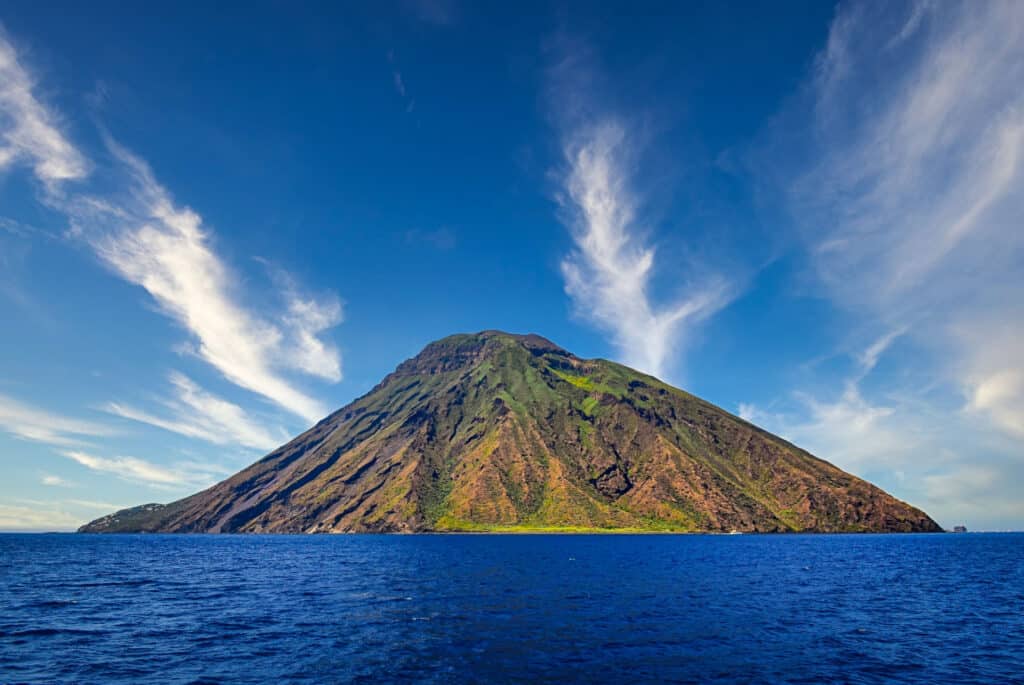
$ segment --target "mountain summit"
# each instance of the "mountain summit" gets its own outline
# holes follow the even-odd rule
[[[149,504],[111,514],[81,527],[82,532],[263,532],[272,533],[574,530],[895,532],[937,531],[941,528],[923,512],[787,442],[692,395],[617,363],[579,358],[540,336],[489,331],[451,336],[428,345],[420,354],[402,363],[374,389],[246,469],[204,491],[167,505]]]

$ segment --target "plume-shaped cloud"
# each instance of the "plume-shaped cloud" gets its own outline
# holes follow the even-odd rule
[[[610,120],[571,131],[563,147],[568,169],[564,179],[564,190],[570,204],[570,228],[576,248],[561,264],[566,290],[573,300],[578,313],[609,333],[625,362],[654,375],[663,374],[673,356],[678,353],[688,328],[720,309],[729,301],[729,286],[723,279],[713,278],[701,284],[691,284],[683,297],[663,305],[652,302],[651,285],[655,264],[655,250],[644,242],[645,231],[637,224],[637,195],[631,187],[627,171],[631,154],[626,129],[616,121]]]

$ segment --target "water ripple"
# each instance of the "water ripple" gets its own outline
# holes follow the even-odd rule
[[[543,682],[590,681],[936,683],[1020,682],[1024,665],[1024,534],[925,536],[323,536],[138,536],[0,535],[0,682],[152,683],[373,682]]]

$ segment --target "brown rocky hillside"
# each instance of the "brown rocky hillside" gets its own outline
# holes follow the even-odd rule
[[[779,438],[681,390],[608,360],[582,360],[539,336],[491,332],[445,337],[401,365],[372,391],[241,472],[204,491],[168,505],[145,505],[106,516],[81,528],[86,532],[356,532],[606,530],[786,532],[791,531],[939,531],[939,526],[923,512]]]

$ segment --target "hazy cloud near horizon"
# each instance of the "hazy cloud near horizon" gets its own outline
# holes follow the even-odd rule
[[[880,341],[867,367],[852,373],[838,396],[798,390],[795,398],[803,410],[781,415],[745,404],[744,414],[859,473],[887,472],[906,483],[921,505],[944,521],[1021,519],[1024,509],[1018,490],[1024,479],[1024,311],[1024,230],[1024,179],[1021,174],[1024,128],[1024,5],[1014,2],[964,3],[915,3],[906,5],[842,4],[803,90],[770,131],[760,165],[787,201],[796,236],[806,251],[809,267],[834,303],[857,322],[852,331],[873,331]],[[918,365],[912,378],[872,372],[893,346],[918,350]],[[847,355],[864,357],[869,339],[851,340]],[[778,152],[784,149],[798,152],[780,165]],[[866,379],[876,388],[868,395],[862,388]]]

